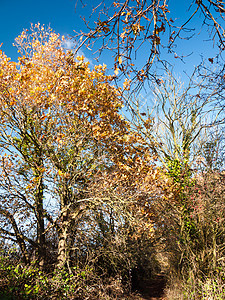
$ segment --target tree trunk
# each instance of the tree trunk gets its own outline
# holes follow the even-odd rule
[[[43,183],[43,179],[42,177],[40,178],[39,176],[39,180],[35,196],[35,206],[37,221],[37,243],[38,247],[37,247],[35,256],[38,262],[38,264],[42,269],[45,265],[46,254],[45,243],[45,237],[44,230],[45,232],[44,223],[44,218],[43,199],[43,191],[44,187]]]
[[[61,227],[59,234],[58,251],[58,262],[57,267],[60,269],[67,267],[69,268],[69,254],[68,243],[69,235],[70,223],[68,210],[66,210],[63,214],[62,218]]]

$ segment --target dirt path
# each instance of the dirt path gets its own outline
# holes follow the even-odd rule
[[[140,293],[143,298],[143,300],[166,300],[165,296],[164,295],[164,290],[166,286],[166,281],[164,276],[162,275],[157,275],[155,278],[144,282],[143,283],[140,289]]]

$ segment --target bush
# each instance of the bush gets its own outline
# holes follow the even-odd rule
[[[171,282],[177,277],[179,283],[176,287],[170,286],[168,289],[170,295],[172,292],[172,300],[176,293],[171,291],[176,290],[182,299],[224,299],[225,267],[225,201],[225,176],[217,171],[210,170],[197,174],[194,178],[190,178],[190,183],[179,190],[179,198],[169,198],[161,205],[159,233],[164,237],[163,242],[166,244],[164,253],[168,258],[170,265],[169,270]]]

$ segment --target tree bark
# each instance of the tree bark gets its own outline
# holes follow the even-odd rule
[[[44,194],[43,196],[44,190],[43,177],[38,174],[34,175],[39,178],[38,179],[38,183],[35,195],[35,207],[37,222],[37,247],[35,255],[35,257],[37,260],[39,267],[44,269],[46,257],[46,247],[45,243],[46,243],[45,239],[44,214],[43,200]]]

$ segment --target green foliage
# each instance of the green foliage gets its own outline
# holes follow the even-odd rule
[[[54,299],[114,299],[109,297],[108,292],[112,295],[114,287],[117,294],[118,286],[113,287],[112,282],[103,283],[101,276],[97,275],[97,271],[93,267],[87,266],[83,268],[77,267],[73,267],[69,272],[66,268],[62,269],[56,269],[52,272],[42,272],[39,267],[35,267],[35,262],[28,266],[26,266],[20,263],[12,263],[9,256],[2,255],[0,257],[0,295],[1,299],[47,299],[50,297]]]
[[[1,255],[0,258],[0,269],[1,273],[0,290],[0,296],[15,299],[40,299],[47,297],[50,293],[59,299],[72,299],[73,295],[79,297],[79,290],[81,289],[82,292],[88,278],[92,273],[92,269],[86,268],[85,270],[81,270],[78,268],[73,268],[73,273],[71,274],[64,270],[56,270],[51,274],[46,274],[35,266],[35,262],[29,266],[25,266],[20,263],[16,264],[10,264],[10,257]]]
[[[17,298],[27,299],[27,298],[31,299],[40,292],[40,285],[36,283],[37,278],[42,275],[40,271],[33,265],[29,266],[25,266],[20,263],[10,264],[10,257],[1,255],[0,258],[0,268],[2,276],[1,279],[2,279],[0,289],[0,295],[12,295],[13,299],[19,299]]]
[[[182,161],[177,159],[173,159],[169,157],[167,157],[166,162],[167,169],[167,173],[166,173],[168,177],[172,178],[175,183],[179,183],[185,186],[190,184],[190,180],[191,174],[190,168],[188,164],[188,160],[186,160]]]

